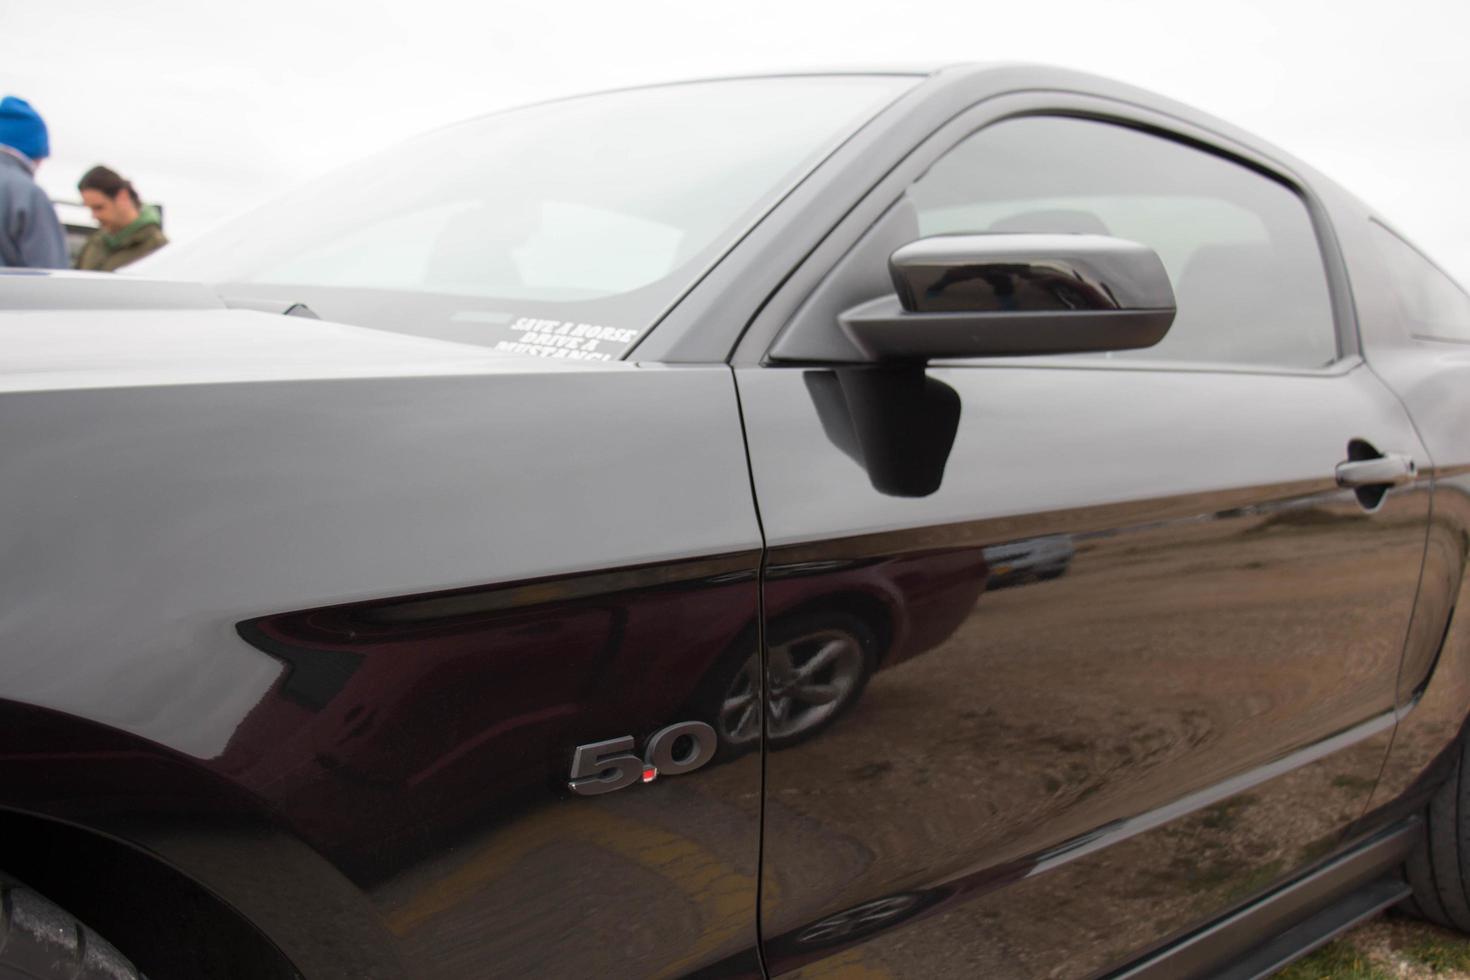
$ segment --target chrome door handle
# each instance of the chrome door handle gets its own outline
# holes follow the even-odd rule
[[[1412,457],[1401,454],[1388,454],[1377,458],[1343,461],[1336,466],[1336,482],[1339,487],[1351,488],[1404,485],[1416,479],[1416,465]]]

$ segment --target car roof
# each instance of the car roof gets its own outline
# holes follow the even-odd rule
[[[1046,89],[1099,96],[1143,106],[1211,131],[1230,140],[1252,148],[1297,170],[1311,170],[1305,164],[1250,132],[1192,106],[1156,92],[1103,76],[1073,69],[1039,63],[993,60],[968,62],[938,61],[933,62],[812,65],[724,75],[700,76],[612,87],[544,100],[552,102],[622,91],[726,81],[806,77],[859,76],[911,76],[925,80],[923,86],[930,89],[951,88],[964,90],[966,96],[976,100],[1010,91]]]

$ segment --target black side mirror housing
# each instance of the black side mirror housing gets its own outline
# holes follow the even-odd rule
[[[937,236],[912,242],[893,252],[888,265],[896,292],[853,307],[839,315],[839,327],[870,362],[923,361],[931,359],[1037,355],[1138,349],[1155,345],[1165,336],[1177,313],[1173,291],[1161,260],[1145,245],[1105,236],[1061,234],[985,234]]]

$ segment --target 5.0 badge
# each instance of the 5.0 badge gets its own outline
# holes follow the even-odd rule
[[[651,782],[659,775],[679,775],[699,768],[713,759],[718,747],[716,731],[709,725],[696,720],[667,726],[650,736],[646,743],[643,759],[632,753],[636,743],[632,735],[578,746],[574,751],[568,787],[574,792],[583,795],[598,795],[624,788],[640,781]]]

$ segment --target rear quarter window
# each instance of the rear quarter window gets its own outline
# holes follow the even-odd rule
[[[1393,281],[1402,317],[1411,334],[1418,338],[1466,343],[1470,343],[1470,296],[1452,279],[1405,241],[1375,221],[1372,225],[1376,247]]]

